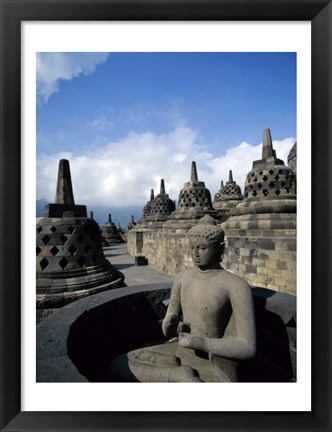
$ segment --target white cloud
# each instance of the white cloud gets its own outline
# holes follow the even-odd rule
[[[75,203],[88,205],[91,209],[95,206],[105,206],[109,209],[130,206],[143,206],[149,198],[151,188],[155,189],[155,195],[159,193],[161,179],[165,180],[166,191],[172,199],[177,200],[184,183],[190,179],[191,167],[191,161],[196,160],[199,181],[204,181],[206,186],[211,191],[212,198],[219,188],[221,180],[227,181],[230,168],[233,173],[233,177],[243,190],[246,175],[251,170],[253,161],[261,158],[262,144],[255,145],[244,142],[230,149],[223,155],[213,154],[198,143],[199,139],[198,133],[190,128],[180,127],[166,134],[157,135],[151,132],[147,132],[142,134],[130,133],[120,141],[110,143],[104,147],[95,148],[93,152],[88,152],[80,156],[68,153],[60,153],[40,157],[37,162],[37,199],[44,198],[54,203],[58,163],[61,158],[66,158],[70,160]],[[281,141],[274,141],[273,145],[278,157],[287,163],[287,156],[296,139],[287,138]]]
[[[110,127],[114,127],[115,125],[115,123],[105,114],[101,114],[93,119],[89,124],[90,127],[97,130],[103,130]]]
[[[59,53],[47,52],[45,53],[37,53],[36,64],[37,96],[37,102],[41,104],[46,103],[51,95],[59,90],[59,80],[70,80],[82,74],[87,75],[91,74],[95,71],[97,66],[107,60],[109,53]]]

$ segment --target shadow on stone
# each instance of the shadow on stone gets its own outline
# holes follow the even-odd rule
[[[169,298],[170,289],[145,291],[114,299],[83,313],[71,326],[67,343],[68,355],[80,373],[90,381],[95,382],[111,381],[105,374],[112,360],[120,354],[142,347],[163,343],[165,339],[161,329],[161,322],[166,312],[164,301]],[[255,358],[249,361],[243,362],[239,365],[239,382],[283,382],[296,381],[296,316],[295,309],[296,299],[292,296],[265,289],[253,288],[255,307],[258,350]]]
[[[105,381],[104,376],[105,371],[116,356],[124,352],[141,347],[164,342],[165,338],[161,329],[161,322],[166,312],[166,306],[161,302],[168,296],[169,290],[159,290],[134,294],[110,301],[84,313],[72,324],[67,341],[68,355],[79,371],[83,375],[91,381],[98,382]]]

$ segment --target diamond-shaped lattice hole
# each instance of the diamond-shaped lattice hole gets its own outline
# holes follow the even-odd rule
[[[49,264],[48,260],[45,258],[43,258],[40,262],[40,266],[43,271]]]
[[[268,190],[267,189],[263,189],[263,193],[265,197],[266,196],[268,195]]]
[[[269,185],[272,189],[274,186],[274,182],[270,182]]]
[[[257,182],[257,178],[255,176],[254,181],[255,182]]]
[[[267,181],[268,177],[265,175],[264,177],[263,175],[263,180],[266,181]]]
[[[274,170],[270,169],[269,172],[271,176],[274,172]]]
[[[256,196],[257,194],[256,190],[255,192],[254,190],[252,193],[253,196]]]
[[[63,269],[68,265],[68,262],[66,258],[64,257],[63,256],[59,262],[60,267]]]
[[[57,228],[53,226],[49,229],[53,232],[53,233],[57,231]]]
[[[41,251],[41,250],[37,245],[36,250],[36,254],[39,255],[39,254]]]
[[[278,174],[275,176],[275,179],[276,181],[280,178]]]
[[[263,173],[263,171],[261,171],[260,170],[259,175],[262,175]]]
[[[262,188],[262,184],[260,183],[259,182],[257,186],[260,190]]]
[[[281,182],[280,184],[282,188],[284,187],[286,183],[285,182]]]
[[[59,251],[59,249],[55,246],[51,248],[50,251],[54,257]]]
[[[72,234],[75,229],[73,226],[70,226],[68,229],[69,233]]]
[[[42,238],[42,242],[43,241],[45,245],[49,243],[50,239],[50,237],[46,235]]]
[[[275,192],[276,195],[279,195],[280,194],[280,190],[278,188]]]
[[[77,250],[77,248],[73,245],[71,245],[68,250],[69,250],[69,251],[73,256],[74,254]]]
[[[60,241],[63,243],[61,244],[65,244],[68,239],[64,234],[62,237],[61,235]]]
[[[281,169],[279,169],[278,172],[278,174],[283,174],[283,170]]]
[[[84,266],[85,262],[85,258],[82,256],[81,256],[78,261],[78,263],[82,268]]]
[[[42,230],[42,228],[40,225],[37,229],[37,231],[39,234]]]
[[[82,242],[83,238],[84,237],[80,234],[77,238],[77,240],[80,244]]]

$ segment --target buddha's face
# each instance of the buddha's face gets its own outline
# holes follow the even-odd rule
[[[220,263],[221,253],[221,249],[218,245],[213,244],[203,237],[189,237],[189,244],[191,252],[192,259],[194,263],[194,265],[199,267],[202,269],[207,268],[216,264]]]

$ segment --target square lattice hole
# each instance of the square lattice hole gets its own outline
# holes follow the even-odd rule
[[[68,262],[66,258],[64,257],[63,256],[59,262],[60,267],[63,269],[68,265]]]
[[[54,257],[59,251],[59,249],[55,246],[53,246],[50,250],[50,251]]]
[[[64,234],[60,239],[60,241],[63,243],[61,244],[65,244],[68,239]]]
[[[49,264],[48,260],[45,258],[43,258],[40,262],[40,266],[43,271]]]
[[[71,245],[68,249],[71,254],[74,255],[74,254],[77,250],[77,248],[73,245]]]
[[[42,238],[42,240],[46,246],[49,242],[50,240],[50,237],[46,235]]]

